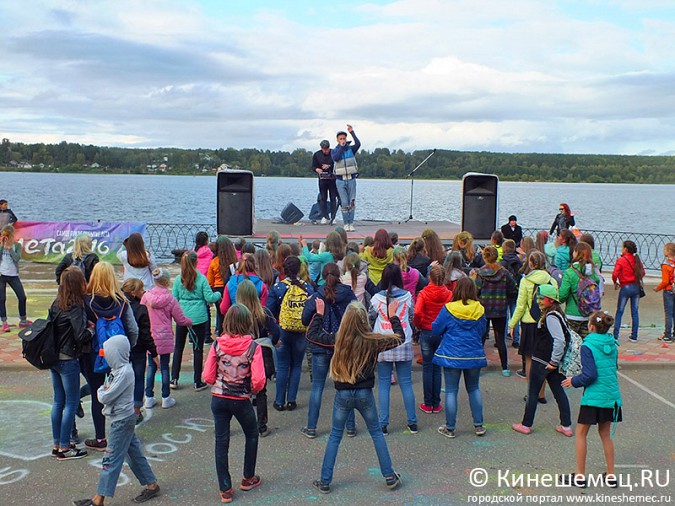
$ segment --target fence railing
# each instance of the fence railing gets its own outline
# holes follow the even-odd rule
[[[590,233],[595,239],[595,250],[599,253],[605,267],[612,268],[617,258],[621,257],[622,244],[624,240],[631,240],[636,243],[638,251],[646,269],[653,272],[658,271],[663,260],[663,246],[669,242],[675,242],[675,235],[628,232],[589,230],[584,230],[583,233]],[[216,238],[216,224],[147,224],[147,239],[149,248],[158,259],[166,261],[173,260],[172,249],[192,249],[194,245],[194,238],[196,233],[202,230],[207,232],[211,238]],[[524,229],[524,234],[534,237],[538,231],[543,229],[528,228]]]

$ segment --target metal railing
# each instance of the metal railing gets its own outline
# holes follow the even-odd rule
[[[617,259],[621,256],[622,244],[624,240],[631,240],[635,242],[639,253],[646,270],[654,272],[660,270],[660,266],[663,260],[663,246],[669,242],[675,242],[675,235],[628,232],[589,230],[584,230],[583,233],[590,233],[595,239],[595,249],[600,255],[604,267],[609,268],[613,267]],[[198,231],[206,231],[212,239],[217,236],[215,224],[147,224],[147,240],[149,248],[158,259],[166,261],[174,260],[173,249],[192,249],[194,245],[194,237]],[[540,229],[532,228],[523,229],[524,234],[534,237],[539,230],[547,230],[547,226]]]

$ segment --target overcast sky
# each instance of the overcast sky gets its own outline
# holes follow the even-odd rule
[[[366,150],[384,147],[409,151],[434,148],[481,151],[640,154],[675,154],[675,0],[416,0],[353,2],[234,0],[189,1],[149,0],[3,0],[0,4],[0,135],[14,141],[55,143],[63,141],[127,147],[252,148],[291,151],[296,148],[317,149],[320,139],[335,140],[335,132],[352,123]]]

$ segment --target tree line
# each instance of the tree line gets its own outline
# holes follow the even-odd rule
[[[28,170],[32,171],[138,173],[156,172],[160,166],[169,174],[206,174],[222,165],[249,170],[258,176],[316,177],[310,167],[313,152],[301,148],[290,152],[253,149],[219,149],[133,148],[105,147],[63,142],[56,144],[37,144],[13,143],[4,138],[0,147],[0,170]],[[471,152],[439,149],[414,176],[421,179],[460,179],[466,172],[479,172],[495,174],[504,181],[546,181],[608,183],[675,183],[675,156],[634,156],[614,155]],[[407,152],[385,148],[378,148],[372,151],[361,150],[357,157],[361,176],[371,178],[404,178],[432,151],[426,150]]]

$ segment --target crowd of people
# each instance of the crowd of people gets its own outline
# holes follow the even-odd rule
[[[159,495],[159,485],[133,431],[147,409],[169,409],[177,404],[170,391],[187,386],[180,376],[185,344],[191,343],[193,363],[192,389],[196,392],[209,388],[215,429],[215,466],[221,502],[232,502],[234,486],[228,463],[231,418],[236,418],[245,436],[244,474],[238,488],[247,492],[262,483],[255,471],[259,440],[269,435],[267,391],[276,380],[272,407],[278,412],[307,408],[307,423],[298,433],[312,440],[324,429],[318,423],[326,381],[330,376],[335,386],[332,420],[320,475],[313,485],[320,493],[329,493],[341,438],[357,436],[357,410],[371,436],[387,488],[396,489],[402,482],[391,461],[385,436],[401,424],[412,435],[418,432],[417,411],[446,415],[437,433],[450,439],[457,436],[459,378],[464,375],[475,437],[486,435],[480,377],[487,364],[485,345],[492,330],[503,376],[511,376],[506,342],[517,348],[523,360],[517,374],[528,381],[523,418],[512,426],[517,433],[531,433],[538,403],[546,403],[545,384],[549,386],[560,412],[560,424],[554,429],[565,437],[574,437],[570,406],[565,388],[584,387],[576,432],[577,466],[570,478],[576,486],[585,486],[586,439],[590,426],[597,424],[607,460],[607,485],[615,485],[612,425],[622,420],[622,403],[616,373],[620,324],[626,304],[631,301],[632,325],[629,339],[638,340],[638,314],[644,270],[634,243],[626,240],[611,277],[620,294],[615,317],[602,310],[604,280],[592,237],[572,234],[569,207],[564,203],[551,231],[542,231],[534,238],[524,237],[514,215],[482,249],[465,230],[457,234],[448,252],[435,231],[426,230],[407,247],[399,246],[397,233],[381,229],[360,244],[348,240],[345,226],[330,232],[324,241],[283,243],[273,231],[265,248],[219,235],[212,243],[204,231],[197,234],[194,248],[182,256],[179,275],[171,282],[169,271],[159,267],[140,234],[130,235],[117,255],[124,268],[121,284],[111,263],[99,260],[86,233],[76,238],[73,249],[56,268],[58,294],[49,311],[58,343],[59,361],[51,370],[54,392],[52,415],[53,457],[60,460],[80,459],[90,450],[105,451],[97,494],[74,503],[100,505],[112,495],[125,457],[144,489],[134,501],[143,502]],[[17,292],[22,327],[28,325],[25,295],[19,279],[20,245],[14,241],[13,226],[4,226],[0,246],[0,316],[6,331],[5,284]],[[661,283],[654,289],[663,293],[666,322],[665,341],[672,340],[675,243],[665,245]],[[583,338],[580,373],[566,377],[560,367],[575,334]],[[75,419],[83,414],[80,398],[90,393],[94,436],[81,444]],[[411,376],[418,343],[422,368],[423,401],[417,405]],[[391,385],[399,385],[405,410],[405,421],[390,413]],[[309,399],[298,401],[298,390],[306,358],[311,384]],[[157,370],[161,378],[161,402],[154,397]],[[80,389],[80,373],[87,383]]]

